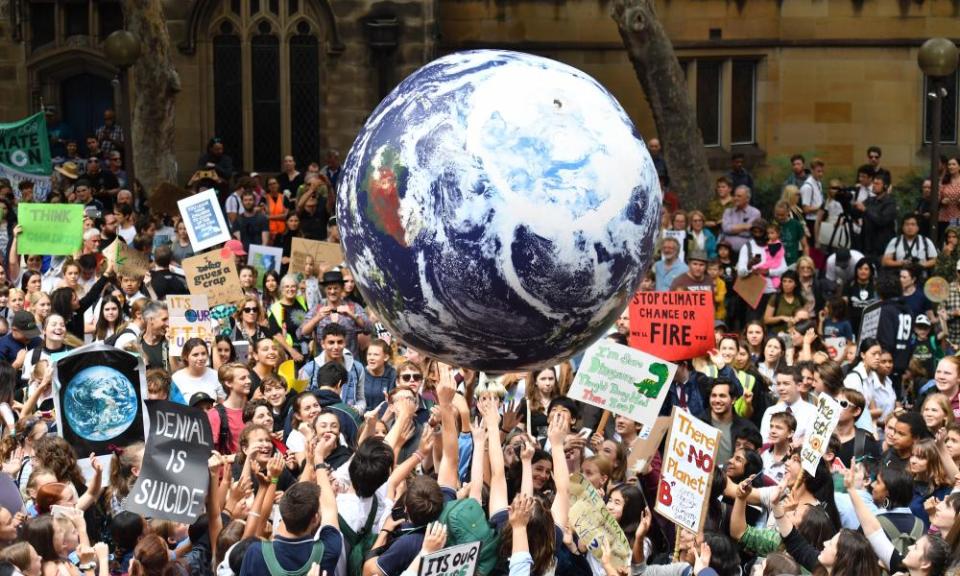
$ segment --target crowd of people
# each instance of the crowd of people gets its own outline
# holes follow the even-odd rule
[[[960,570],[960,411],[960,288],[957,273],[960,206],[960,163],[945,161],[938,223],[929,221],[929,195],[918,194],[916,213],[898,214],[879,149],[871,148],[854,189],[834,181],[823,191],[823,162],[796,157],[781,200],[767,219],[751,203],[752,179],[738,157],[729,175],[716,180],[716,199],[700,210],[682,211],[667,192],[656,259],[640,290],[710,290],[716,307],[716,347],[705,357],[680,361],[660,414],[683,410],[721,431],[703,530],[692,534],[655,513],[664,447],[647,458],[630,457],[645,442],[645,425],[569,398],[579,358],[524,373],[489,375],[442,363],[407,346],[383,327],[343,265],[308,261],[305,272],[289,272],[291,241],[297,237],[338,241],[334,190],[340,167],[336,151],[300,174],[295,158],[286,157],[276,177],[241,172],[214,138],[188,186],[217,189],[235,237],[222,247],[237,259],[243,301],[214,309],[216,340],[187,339],[179,356],[169,354],[167,295],[189,293],[180,264],[194,253],[178,214],[157,214],[139,191],[89,177],[72,158],[63,158],[51,200],[87,206],[82,247],[69,258],[19,253],[16,193],[0,187],[8,227],[1,228],[0,351],[1,482],[17,486],[23,509],[0,507],[0,574],[75,576],[81,574],[411,576],[419,573],[423,556],[453,544],[481,541],[477,574],[638,576],[855,575],[953,576]],[[204,409],[215,441],[205,512],[191,525],[131,513],[125,506],[144,462],[144,443],[114,447],[108,468],[93,458],[85,475],[75,450],[57,432],[52,368],[62,354],[93,341],[139,354],[145,365],[148,396]],[[800,448],[813,431],[818,399],[825,394],[841,406],[840,419],[814,474],[801,467]],[[584,538],[570,503],[584,481],[594,487],[612,521],[607,538]],[[118,238],[150,257],[151,269],[141,276],[118,272],[102,251]],[[283,271],[262,276],[245,262],[251,243],[283,248]],[[606,338],[625,345],[631,332],[626,309]],[[946,298],[926,296],[925,282],[939,276],[950,285]],[[737,286],[753,275],[764,279],[756,300]],[[612,546],[621,531],[629,545],[627,562],[618,561]],[[303,392],[279,371],[291,359]],[[877,327],[861,340],[865,311]],[[934,225],[942,231],[936,245],[927,236]],[[669,192],[669,176],[661,159],[661,181]]]

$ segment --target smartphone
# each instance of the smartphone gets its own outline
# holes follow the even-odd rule
[[[49,508],[51,509],[51,513],[54,518],[63,517],[67,517],[70,515],[72,508],[66,506],[58,505],[53,505]]]
[[[403,504],[399,504],[394,506],[391,511],[391,518],[395,521],[399,521],[404,519],[406,515]]]
[[[589,440],[592,434],[592,430],[589,428],[583,428],[576,434],[586,440]]]

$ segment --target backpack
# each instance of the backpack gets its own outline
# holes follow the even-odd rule
[[[274,541],[266,541],[261,543],[262,555],[271,576],[305,576],[314,564],[321,562],[325,549],[323,542],[319,539],[314,542],[312,551],[310,556],[304,565],[297,569],[293,570],[285,570],[279,563],[276,557],[273,545]]]
[[[878,514],[876,518],[880,524],[885,534],[890,540],[894,547],[902,556],[906,555],[908,547],[916,543],[925,533],[923,522],[917,518],[914,518],[914,523],[909,533],[900,532],[890,520],[882,514]]]
[[[105,344],[111,346],[115,346],[118,339],[125,334],[132,334],[136,335],[135,331],[129,328],[124,328],[122,331],[116,332],[110,336],[103,340]]]
[[[439,520],[447,526],[448,532],[446,547],[480,541],[481,545],[475,574],[486,576],[494,570],[498,561],[499,536],[489,523],[479,502],[471,498],[450,501],[445,504]]]
[[[378,535],[373,529],[378,510],[378,500],[375,494],[372,498],[371,509],[364,525],[358,532],[354,532],[352,528],[345,522],[342,516],[338,516],[339,520],[339,527],[349,552],[347,560],[347,576],[362,576],[364,563],[367,555],[375,543]]]
[[[232,438],[232,434],[230,430],[225,408],[222,404],[216,403],[215,409],[219,416],[220,420],[218,435],[214,447],[222,454],[228,454],[232,453],[229,449]],[[189,403],[190,399],[184,398]]]

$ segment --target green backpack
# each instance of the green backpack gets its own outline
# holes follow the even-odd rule
[[[368,552],[373,548],[378,535],[373,529],[378,509],[378,502],[377,497],[373,495],[371,507],[367,520],[359,532],[354,532],[341,516],[338,517],[340,530],[349,551],[347,566],[347,576],[362,576],[364,563]]]
[[[476,575],[485,576],[492,572],[498,561],[499,536],[491,526],[479,502],[471,498],[460,500],[450,501],[445,504],[439,520],[447,526],[448,533],[446,547],[480,541],[481,545],[476,570]]]
[[[884,532],[895,548],[902,556],[906,555],[908,547],[916,543],[925,534],[924,525],[920,519],[914,517],[914,525],[909,533],[899,531],[889,519],[881,514],[876,517]]]
[[[321,562],[325,549],[323,542],[318,539],[313,546],[311,555],[304,565],[298,569],[292,570],[285,570],[279,563],[275,554],[273,545],[273,541],[266,541],[261,544],[262,555],[271,576],[305,576],[314,563]]]

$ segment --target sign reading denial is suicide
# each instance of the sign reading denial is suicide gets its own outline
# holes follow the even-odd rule
[[[631,301],[629,309],[630,317],[630,346],[662,359],[672,361],[691,359],[705,354],[715,346],[714,325],[715,312],[712,292],[700,291],[680,291],[676,292],[637,292]]]

